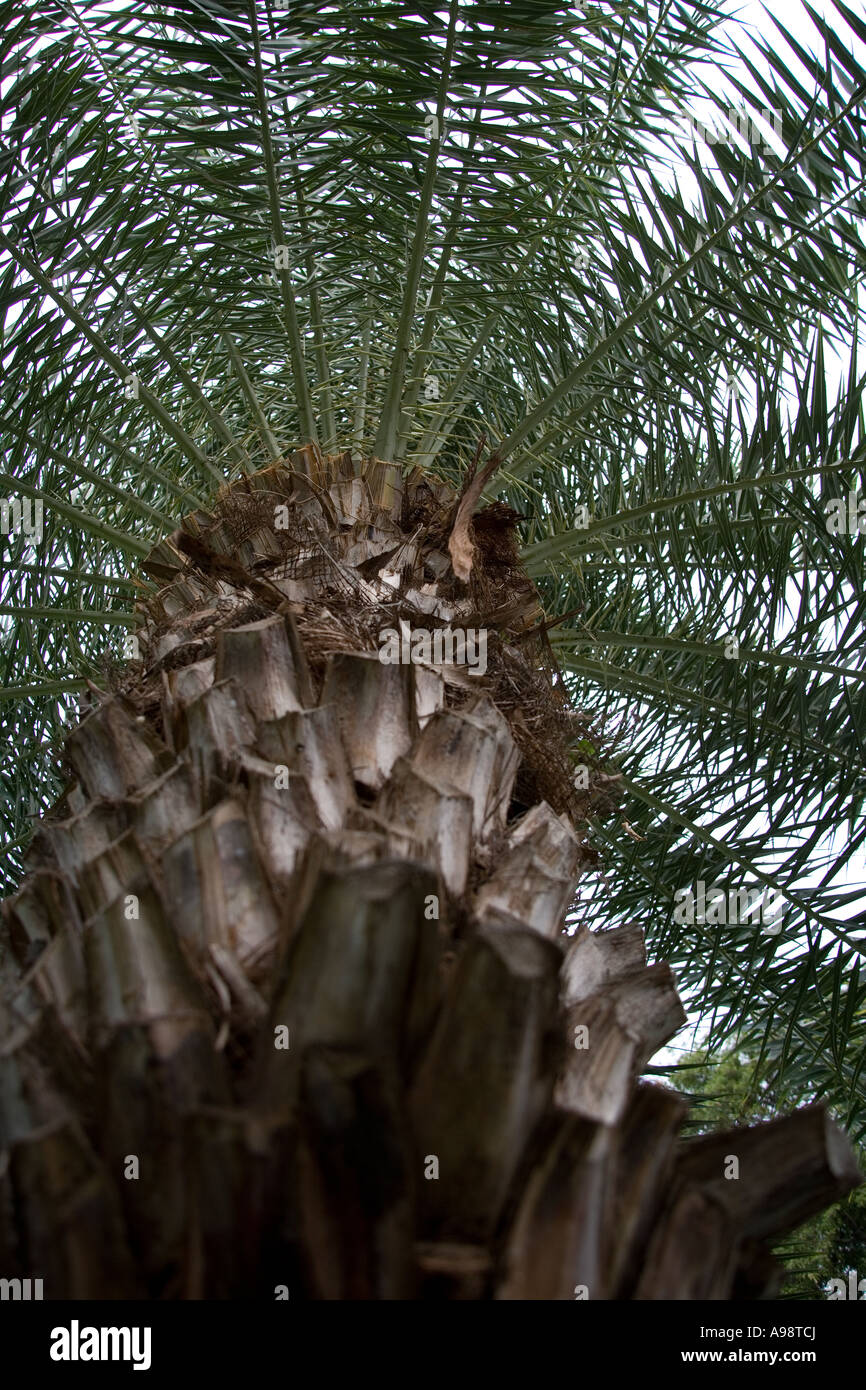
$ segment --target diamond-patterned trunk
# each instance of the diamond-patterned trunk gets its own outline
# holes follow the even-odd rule
[[[570,747],[588,722],[570,707],[549,655],[538,597],[517,562],[513,512],[496,503],[469,521],[445,485],[370,460],[357,477],[351,459],[307,450],[234,484],[154,550],[145,568],[164,587],[141,603],[140,656],[92,697],[66,745],[71,787],[34,838],[25,885],[3,908],[0,973],[0,1277],[43,1278],[46,1298],[722,1298],[772,1294],[779,1279],[766,1245],[859,1182],[851,1147],[818,1106],[746,1131],[681,1142],[684,1103],[671,1089],[637,1080],[649,1057],[684,1021],[669,968],[647,964],[640,928],[565,936],[564,922],[581,870],[592,860],[580,830],[588,810],[609,808],[614,781],[592,766],[576,787]],[[436,657],[446,629],[477,634],[463,664]]]

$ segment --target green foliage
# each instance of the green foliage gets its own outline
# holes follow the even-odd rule
[[[864,843],[863,538],[827,533],[825,505],[863,483],[863,384],[859,356],[866,72],[851,55],[866,26],[841,0],[818,26],[823,49],[798,77],[777,34],[758,37],[763,62],[737,68],[744,102],[778,111],[778,137],[691,147],[671,132],[676,110],[688,112],[728,61],[717,7],[656,1],[588,7],[533,0],[341,3],[199,0],[112,6],[7,0],[0,44],[0,333],[4,381],[0,415],[5,494],[44,502],[42,539],[6,538],[0,629],[6,887],[16,882],[33,807],[49,805],[63,781],[56,748],[75,693],[121,645],[146,549],[217,486],[309,437],[463,477],[483,435],[503,465],[488,487],[523,513],[525,558],[551,613],[579,612],[551,636],[578,702],[621,727],[622,814],[591,828],[605,871],[582,891],[581,911],[595,927],[640,919],[717,1043],[738,1035],[797,1090],[828,1095],[859,1135],[866,1132],[862,894],[852,875]],[[676,889],[716,880],[778,889],[791,904],[781,934],[674,919]]]
[[[815,1097],[792,1088],[766,1063],[756,1065],[756,1057],[735,1046],[715,1056],[704,1048],[683,1056],[681,1066],[673,1070],[669,1079],[693,1102],[689,1127],[696,1134],[769,1120]],[[846,1279],[849,1269],[866,1278],[866,1184],[838,1204],[805,1223],[774,1252],[787,1269],[781,1297],[812,1300],[826,1297],[828,1279]],[[866,1145],[857,1146],[860,1168],[866,1172]]]

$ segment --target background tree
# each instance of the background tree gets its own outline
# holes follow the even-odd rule
[[[812,1098],[797,1085],[780,1087],[769,1062],[755,1068],[756,1057],[737,1045],[714,1057],[704,1048],[683,1056],[680,1066],[672,1069],[674,1083],[694,1103],[686,1129],[699,1133],[760,1122],[783,1112],[799,1101]],[[781,1296],[806,1300],[826,1297],[829,1279],[847,1279],[848,1270],[866,1270],[866,1202],[863,1188],[858,1188],[833,1208],[811,1219],[774,1249],[787,1269]],[[866,1161],[863,1144],[856,1146],[861,1169]]]

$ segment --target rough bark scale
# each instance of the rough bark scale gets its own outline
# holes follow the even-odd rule
[[[611,781],[594,773],[585,792],[570,781],[569,739],[587,731],[550,668],[537,594],[518,566],[511,511],[497,503],[472,519],[463,549],[474,558],[467,584],[455,577],[447,551],[459,503],[442,484],[369,461],[358,476],[348,455],[324,458],[315,447],[233,485],[151,554],[147,570],[163,587],[142,604],[141,657],[93,699],[66,746],[71,788],[35,837],[24,887],[4,905],[0,987],[0,1276],[43,1278],[46,1298],[273,1298],[279,1285],[294,1299],[724,1298],[773,1294],[779,1278],[765,1245],[860,1181],[849,1145],[819,1106],[753,1129],[682,1143],[683,1103],[671,1090],[637,1080],[649,1057],[684,1021],[670,970],[648,965],[639,928],[566,938],[562,923],[588,855],[579,827],[589,807],[609,804]],[[383,664],[377,656],[380,631],[487,627],[490,665],[484,677],[456,664]],[[739,1178],[725,1177],[731,1155],[739,1158]]]

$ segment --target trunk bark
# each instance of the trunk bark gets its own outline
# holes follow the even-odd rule
[[[580,874],[593,860],[580,831],[588,811],[609,807],[612,783],[595,767],[575,785],[571,744],[589,732],[587,719],[570,707],[543,634],[539,598],[518,564],[512,511],[497,503],[476,515],[440,483],[370,460],[356,477],[350,454],[324,457],[314,446],[231,486],[153,551],[145,568],[163,587],[141,604],[140,657],[97,692],[65,745],[71,786],[34,838],[24,887],[3,905],[0,965],[0,1275],[43,1279],[46,1298],[632,1299],[771,1297],[779,1277],[765,1245],[860,1182],[850,1145],[818,1106],[752,1129],[682,1143],[683,1103],[672,1090],[638,1080],[648,1058],[685,1020],[669,969],[648,964],[639,928],[567,937],[562,927]],[[472,636],[447,659],[457,630]]]

